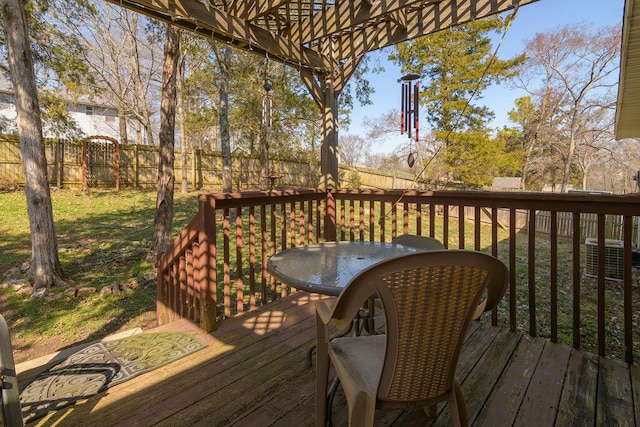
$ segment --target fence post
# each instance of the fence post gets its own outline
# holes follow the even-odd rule
[[[88,141],[85,139],[82,144],[82,161],[81,159],[82,165],[82,190],[86,192],[88,185]]]
[[[113,143],[114,147],[114,171],[115,189],[118,190],[120,189],[119,180],[120,182],[120,145],[118,141],[114,139]]]
[[[138,144],[135,144],[134,147],[134,157],[133,155],[134,160],[133,164],[134,172],[134,185],[136,188],[139,187],[139,175],[138,168],[139,170],[138,162],[139,164],[138,151]]]

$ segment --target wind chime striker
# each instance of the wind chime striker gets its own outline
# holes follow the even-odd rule
[[[401,134],[407,134],[408,138],[413,142],[419,140],[419,81],[413,82],[420,77],[418,74],[407,74],[401,78],[402,93],[401,102]],[[417,157],[417,153],[415,149],[415,145],[410,145],[410,152],[407,159],[408,166],[413,167]]]

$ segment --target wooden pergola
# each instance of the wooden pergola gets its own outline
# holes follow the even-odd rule
[[[532,0],[357,0],[350,1],[322,0],[106,0],[157,19],[230,44],[235,47],[250,50],[282,62],[298,69],[305,84],[321,111],[322,119],[321,177],[319,188],[335,188],[338,183],[338,153],[337,98],[366,53],[481,18],[500,13],[536,1]]]

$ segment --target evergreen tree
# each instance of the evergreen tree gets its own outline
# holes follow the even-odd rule
[[[426,121],[432,128],[436,136],[443,144],[441,151],[453,150],[453,153],[465,153],[465,157],[473,158],[475,150],[485,151],[483,144],[489,143],[489,138],[481,137],[484,143],[478,140],[495,114],[488,108],[478,104],[482,92],[491,84],[500,83],[514,76],[516,67],[524,60],[524,54],[505,60],[500,59],[493,55],[494,51],[490,35],[505,29],[508,22],[497,17],[474,21],[463,26],[431,34],[427,36],[398,45],[396,51],[390,55],[390,59],[400,65],[403,73],[414,73],[420,75],[422,85],[420,95],[421,111],[426,111]],[[453,161],[456,155],[443,153],[448,162],[451,178],[466,179],[467,168],[458,161]],[[474,183],[486,182],[486,178],[470,177]],[[464,144],[453,149],[452,144]],[[482,156],[483,152],[477,152],[478,156]]]

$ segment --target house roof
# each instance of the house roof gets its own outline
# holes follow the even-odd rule
[[[619,139],[640,137],[640,0],[625,0],[622,41],[619,84],[615,124],[615,137]]]

